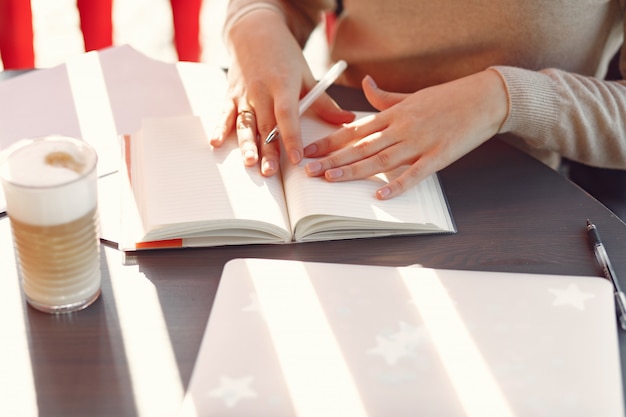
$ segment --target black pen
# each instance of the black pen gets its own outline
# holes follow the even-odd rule
[[[602,269],[603,275],[612,282],[614,289],[614,294],[620,326],[624,330],[626,330],[626,297],[622,291],[607,253],[598,233],[596,226],[587,219],[587,232],[597,261]]]

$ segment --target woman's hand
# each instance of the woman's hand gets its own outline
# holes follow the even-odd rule
[[[294,164],[300,162],[303,154],[298,113],[299,99],[316,84],[299,45],[289,30],[282,16],[274,11],[261,9],[243,17],[233,25],[228,35],[233,54],[233,61],[228,73],[229,85],[227,99],[221,122],[210,141],[213,146],[220,147],[231,132],[235,130],[245,166],[253,166],[259,162],[262,175],[271,176],[279,170],[279,142],[263,143],[270,131],[277,125],[289,160]],[[329,123],[340,124],[354,120],[354,114],[341,110],[331,98],[325,94],[317,100],[310,108]]]
[[[452,163],[496,134],[507,116],[508,100],[504,84],[497,71],[487,70],[457,80],[424,89],[412,94],[391,93],[379,89],[370,77],[365,77],[362,84],[367,99],[380,113],[348,124],[332,134],[311,144],[304,149],[305,157],[323,157],[307,164],[305,168],[309,176],[323,176],[327,180],[333,182],[361,179],[405,165],[410,167],[400,176],[376,191],[377,199],[389,199],[404,192],[425,178]]]

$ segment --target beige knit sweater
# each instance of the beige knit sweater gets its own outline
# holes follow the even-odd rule
[[[509,91],[509,115],[499,132],[513,134],[516,142],[547,163],[556,165],[559,155],[595,166],[626,169],[626,83],[602,81],[609,61],[623,41],[625,0],[344,0],[344,11],[338,20],[331,55],[333,59],[345,59],[350,65],[341,82],[357,87],[365,74],[371,74],[380,87],[394,91],[409,92],[493,67],[501,74]],[[334,0],[230,0],[226,27],[256,4],[263,3],[284,14],[295,37],[303,46],[324,10],[334,10]],[[626,52],[621,59],[622,74],[626,71]]]

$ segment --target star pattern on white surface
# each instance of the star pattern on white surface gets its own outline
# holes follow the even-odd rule
[[[209,392],[209,396],[215,398],[221,398],[226,406],[226,407],[231,408],[235,407],[242,399],[247,399],[255,398],[259,395],[250,386],[253,380],[253,376],[247,376],[240,378],[233,378],[226,376],[221,376],[220,379],[219,386]]]
[[[413,351],[409,350],[407,346],[392,337],[388,337],[377,335],[376,338],[377,346],[367,351],[369,354],[382,356],[388,365],[394,365],[401,359],[405,357],[410,357],[413,355]]]
[[[381,355],[388,365],[395,365],[400,359],[413,357],[417,347],[422,341],[428,339],[422,328],[410,325],[405,322],[399,322],[399,331],[388,335],[382,334],[376,335],[376,341],[377,345],[366,352],[370,355]]]
[[[552,305],[555,306],[571,306],[581,310],[585,310],[585,302],[589,299],[595,297],[595,294],[585,292],[580,290],[576,284],[571,284],[565,289],[556,289],[552,288],[548,290],[555,296]]]

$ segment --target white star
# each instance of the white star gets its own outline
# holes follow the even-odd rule
[[[387,337],[376,335],[377,346],[367,351],[370,354],[383,356],[388,365],[395,365],[398,360],[404,357],[409,357],[413,355],[413,352],[400,340],[395,339],[391,337]]]
[[[571,284],[565,289],[548,289],[555,297],[552,304],[554,306],[568,305],[576,308],[580,310],[584,310],[585,306],[585,301],[591,298],[595,297],[595,295],[591,293],[586,293],[580,290],[576,284]]]
[[[397,340],[401,341],[410,349],[414,349],[421,343],[429,339],[423,327],[413,326],[405,322],[401,321],[399,324],[399,331],[390,336]]]
[[[254,377],[250,376],[239,378],[231,378],[226,376],[222,376],[218,387],[209,392],[209,397],[222,398],[225,404],[228,408],[232,408],[241,400],[245,398],[255,398],[259,395],[255,391],[251,389],[249,385],[250,385]]]
[[[428,340],[421,328],[415,327],[403,322],[399,322],[399,331],[389,335],[376,335],[377,346],[368,350],[367,353],[382,356],[389,365],[395,365],[399,359],[406,357],[412,357],[417,347],[422,340]]]

